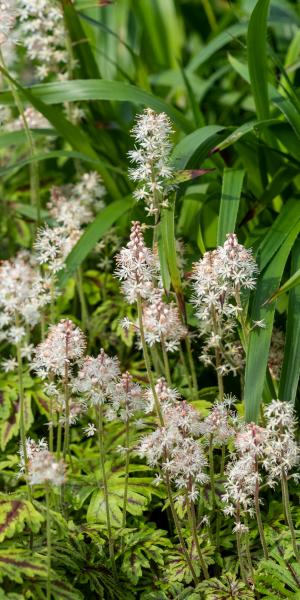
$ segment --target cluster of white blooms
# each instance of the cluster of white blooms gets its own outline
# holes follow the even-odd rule
[[[217,348],[222,354],[222,364],[216,367],[224,374],[230,372],[236,373],[238,369],[242,366],[243,360],[240,350],[235,345],[233,336],[236,325],[236,320],[242,309],[240,302],[240,292],[244,289],[252,289],[255,285],[255,277],[258,270],[251,252],[239,244],[235,234],[228,234],[224,245],[211,252],[206,252],[201,260],[194,265],[193,276],[193,287],[194,293],[192,301],[196,308],[196,314],[199,320],[201,333],[205,338],[205,342],[201,358],[206,365],[215,364],[214,354]]]
[[[64,267],[66,257],[70,252],[80,237],[82,232],[81,227],[85,225],[91,221],[96,211],[101,209],[104,205],[102,199],[104,195],[105,191],[97,172],[91,172],[84,174],[78,183],[59,187],[52,188],[50,200],[47,205],[50,214],[58,224],[53,227],[47,226],[39,230],[34,245],[36,253],[36,259],[38,263],[47,265],[50,273],[54,275]]]
[[[36,441],[30,438],[26,438],[26,452],[27,460],[29,461],[33,459],[35,455],[48,450],[48,445],[45,439],[42,438],[36,442]],[[24,450],[21,443],[19,452],[20,458],[19,466],[21,475],[25,473],[25,463]]]
[[[158,428],[152,433],[142,438],[139,448],[139,454],[146,459],[149,465],[155,467],[159,466],[169,479],[174,482],[177,488],[187,493],[191,501],[195,501],[199,494],[198,485],[207,482],[207,476],[204,471],[207,464],[206,459],[200,444],[195,438],[199,436],[201,423],[199,414],[192,406],[184,401],[179,401],[175,395],[165,384],[164,380],[160,380],[156,389],[164,398],[167,403],[163,410],[164,425]],[[162,480],[159,475],[156,481]]]
[[[212,439],[213,443],[217,445],[221,444],[225,444],[234,436],[235,436],[237,424],[237,419],[236,415],[232,409],[232,404],[236,399],[230,396],[229,397],[225,396],[223,401],[216,401],[213,405],[208,416],[201,423],[201,434],[207,438]]]
[[[17,16],[17,12],[15,4],[13,0],[0,0],[0,45],[4,44],[8,40],[15,25],[16,20]]]
[[[54,456],[49,450],[42,450],[36,453],[29,462],[28,467],[29,484],[31,485],[50,484],[56,486],[61,486],[65,481],[65,474],[66,468],[65,463],[61,460],[56,462]]]
[[[166,350],[171,352],[177,350],[181,339],[187,335],[187,330],[180,318],[177,305],[173,302],[166,303],[163,299],[162,292],[158,289],[154,289],[148,301],[143,306],[143,323],[146,342],[151,346],[158,342],[162,342],[166,345]]]
[[[121,280],[123,292],[130,304],[135,303],[139,297],[144,299],[149,298],[153,290],[153,279],[158,273],[158,269],[157,262],[152,252],[145,244],[140,222],[136,221],[132,223],[130,239],[126,247],[123,247],[116,258],[117,267],[116,272],[116,276]]]
[[[166,380],[163,378],[159,378],[155,385],[155,392],[161,408],[163,414],[164,412],[169,409],[178,402],[179,398],[179,393],[176,389],[168,387]],[[145,392],[145,402],[146,400],[145,411],[147,413],[155,411],[155,401],[151,387]]]
[[[110,398],[110,409],[106,414],[107,418],[111,420],[118,418],[125,422],[129,420],[136,413],[144,410],[145,406],[144,393],[140,385],[134,382],[132,377],[129,372],[125,372],[117,382],[113,393]]]
[[[92,405],[97,406],[102,405],[114,392],[116,383],[120,375],[120,368],[118,358],[108,356],[102,348],[99,354],[97,357],[86,356],[83,361],[78,372],[78,374],[73,384],[73,388],[75,392],[83,394],[84,396]]]
[[[273,488],[283,475],[287,475],[295,467],[299,465],[300,459],[300,450],[296,440],[296,421],[293,406],[288,402],[283,402],[279,400],[274,400],[265,408],[267,439],[267,443],[264,456],[263,465],[266,472],[268,485]],[[299,476],[296,472],[293,476],[297,481]]]
[[[58,2],[46,0],[18,0],[18,13],[19,19],[18,34],[19,38],[26,50],[28,58],[37,65],[37,74],[40,79],[45,79],[50,73],[58,73],[62,78],[62,70],[65,69],[68,61],[68,56],[65,39],[66,35],[65,30],[62,10]]]
[[[253,518],[255,510],[255,494],[258,498],[258,492],[262,477],[259,471],[259,465],[263,459],[266,446],[267,436],[266,429],[252,423],[244,426],[237,435],[235,441],[236,452],[233,454],[232,459],[228,465],[226,471],[225,494],[221,497],[225,505],[223,510],[226,515],[235,515],[236,521],[234,531],[239,531],[246,530],[245,526],[241,524],[240,518],[244,515],[248,514]]]
[[[70,320],[66,319],[60,321],[57,325],[53,325],[50,329],[46,339],[42,343],[37,346],[33,363],[33,369],[37,372],[40,377],[44,378],[50,374],[56,375],[59,377],[65,377],[65,369],[78,362],[83,355],[85,349],[86,343],[85,337],[82,331]]]
[[[25,337],[25,330],[26,326],[33,327],[39,322],[41,310],[50,300],[50,285],[48,280],[42,278],[35,267],[31,264],[29,255],[25,252],[19,252],[13,259],[3,261],[0,266],[0,307],[2,311],[0,318],[0,338],[5,339],[14,344],[20,343]]]
[[[47,265],[50,274],[53,276],[59,271],[64,268],[66,258],[80,237],[81,233],[80,230],[75,229],[69,234],[61,227],[52,227],[46,226],[38,230],[34,246],[36,259],[39,265]]]
[[[151,109],[147,108],[142,114],[138,116],[136,123],[132,130],[136,144],[136,148],[128,153],[131,160],[136,166],[129,171],[130,176],[133,181],[139,182],[139,186],[134,193],[135,199],[144,201],[146,206],[146,211],[151,215],[158,215],[161,208],[168,206],[167,194],[172,188],[170,181],[173,172],[170,164],[170,151],[172,147],[170,140],[172,132],[171,122],[165,113],[156,113]]]
[[[27,124],[30,129],[49,129],[51,126],[49,122],[42,114],[32,107],[29,107],[24,110],[24,119],[21,115],[17,118],[7,123],[6,128],[5,126],[6,131],[16,131],[24,129],[24,120],[25,118]]]
[[[105,189],[97,172],[90,172],[84,174],[78,183],[52,188],[50,200],[47,205],[50,214],[60,226],[63,226],[68,232],[77,229],[91,221],[95,213],[104,207],[103,198],[105,194]]]

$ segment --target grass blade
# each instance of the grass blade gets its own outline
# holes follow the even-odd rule
[[[251,317],[252,321],[264,320],[265,324],[265,329],[255,328],[250,332],[247,355],[246,366],[244,395],[245,409],[245,414],[247,422],[257,421],[266,377],[267,364],[272,332],[275,309],[275,304],[270,305],[266,302],[280,282],[287,259],[300,230],[300,213],[298,221],[294,222],[289,234],[284,241],[277,252],[264,270],[262,271],[258,280],[251,313]]]
[[[210,150],[216,146],[222,140],[226,130],[222,127],[213,125],[198,129],[185,137],[176,145],[173,151],[171,159],[172,165],[176,170],[185,169],[192,158],[199,164],[201,164],[208,154]]]
[[[191,122],[172,106],[158,97],[135,86],[123,82],[91,79],[85,80],[66,81],[41,84],[29,87],[19,88],[28,100],[33,103],[30,99],[28,95],[35,100],[39,100],[48,105],[69,102],[102,100],[122,102],[121,101],[149,107],[159,112],[166,112],[175,123],[184,131],[188,133],[193,129]],[[0,93],[0,104],[4,103],[8,104],[13,103],[12,97],[9,92]],[[79,131],[77,127],[75,131]]]
[[[247,37],[248,63],[251,86],[256,108],[257,115],[259,120],[268,119],[269,115],[268,82],[267,49],[267,19],[270,0],[258,0],[252,13],[249,22]]]
[[[287,319],[286,336],[283,365],[280,379],[279,390],[279,398],[294,403],[296,396],[300,372],[300,282],[300,240],[298,239],[293,249],[292,256],[291,273],[293,274],[289,281],[291,281],[297,274],[298,283],[297,287],[293,287],[289,294],[288,315]]]
[[[239,205],[245,171],[236,169],[226,168],[224,171],[222,187],[222,191],[219,217],[218,224],[217,245],[221,245],[225,242],[227,233],[231,233],[235,231],[235,228]]]

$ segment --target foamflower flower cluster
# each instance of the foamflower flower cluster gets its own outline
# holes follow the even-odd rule
[[[227,238],[223,246],[213,251],[206,252],[201,260],[195,263],[192,277],[193,281],[193,302],[199,322],[201,334],[205,339],[201,359],[205,365],[213,364],[222,375],[230,372],[236,374],[243,364],[240,347],[235,344],[234,332],[237,324],[237,320],[242,311],[241,294],[243,290],[253,289],[255,285],[255,279],[258,269],[251,252],[239,243],[235,234],[227,234]],[[217,365],[216,352],[220,353],[221,359]]]
[[[140,222],[134,220],[131,227],[130,239],[126,247],[123,247],[116,258],[117,267],[116,272],[116,276],[121,280],[123,293],[130,304],[136,303],[139,297],[143,299],[149,298],[153,291],[153,278],[158,275],[158,265],[153,253],[145,244]]]
[[[66,36],[62,10],[59,3],[53,2],[46,0],[18,0],[18,14],[19,18],[18,33],[19,38],[26,50],[28,58],[36,64],[37,76],[42,80],[48,77],[52,73],[57,73],[61,78],[68,62],[68,54],[66,49],[65,36]]]
[[[143,200],[148,214],[157,216],[161,209],[168,206],[168,193],[172,188],[170,181],[173,172],[170,166],[170,151],[172,147],[170,139],[173,132],[170,120],[165,113],[156,113],[151,109],[147,108],[143,113],[138,116],[136,123],[132,130],[132,133],[135,139],[135,149],[129,152],[129,156],[135,167],[130,169],[129,174],[132,180],[139,184],[133,195],[138,200]]]
[[[86,400],[93,406],[102,406],[108,398],[112,395],[115,389],[115,385],[120,375],[120,366],[117,358],[108,356],[102,348],[97,357],[87,356],[82,362],[76,378],[73,383],[73,389],[78,393],[83,394]]]
[[[30,485],[45,485],[61,486],[65,481],[65,476],[66,466],[62,460],[56,461],[54,456],[48,449],[48,445],[45,439],[43,438],[37,441],[27,437],[26,442],[26,452],[28,463],[28,480]],[[25,465],[24,452],[21,446],[20,451],[20,475],[22,475],[26,472]]]
[[[177,489],[188,495],[189,499],[193,502],[199,497],[199,485],[203,485],[208,479],[205,472],[207,461],[200,443],[195,438],[199,437],[200,427],[200,416],[192,406],[184,401],[180,401],[171,394],[172,404],[164,407],[163,417],[165,425],[158,428],[152,433],[142,438],[139,448],[139,454],[146,459],[149,465],[161,469],[156,481],[159,482],[166,477],[175,484]],[[164,395],[168,397],[168,391],[165,385]],[[159,382],[160,388],[163,382]]]
[[[253,423],[242,425],[240,423],[234,442],[235,450],[232,454],[226,470],[225,493],[221,498],[225,504],[224,511],[225,515],[235,515],[237,528],[245,529],[240,518],[248,514],[253,518],[255,511],[255,494],[258,502],[259,488],[264,481],[271,489],[279,484],[283,477],[293,477],[298,481],[298,474],[290,472],[300,463],[300,454],[295,435],[296,424],[293,406],[289,403],[274,399],[265,409],[266,427],[261,427]]]
[[[40,377],[44,378],[51,374],[62,378],[66,376],[65,369],[70,369],[72,365],[77,363],[83,356],[86,344],[85,336],[79,327],[75,326],[71,320],[66,319],[61,321],[57,325],[53,325],[50,329],[46,339],[42,343],[38,345],[35,352],[35,356],[32,367]]]
[[[161,342],[165,344],[167,351],[171,352],[178,349],[181,339],[187,335],[187,330],[180,318],[177,305],[173,302],[164,302],[161,290],[155,288],[153,293],[143,307],[143,321],[145,333],[145,339],[149,346],[153,346],[156,343]]]
[[[16,7],[13,0],[1,0],[0,5],[0,46],[6,42],[9,38],[10,34],[13,29],[15,25],[17,14]]]
[[[0,317],[0,338],[8,340],[11,344],[25,344],[26,327],[34,327],[39,321],[43,307],[50,302],[50,283],[47,279],[41,277],[36,267],[30,262],[29,255],[25,252],[20,252],[13,258],[2,262],[0,266],[0,306],[2,313]]]
[[[90,222],[97,211],[101,210],[104,205],[103,199],[105,190],[97,173],[91,172],[83,175],[78,183],[52,188],[50,200],[47,205],[50,214],[57,223],[54,227],[47,226],[38,230],[34,246],[36,255],[36,259],[39,264],[47,265],[49,272],[53,276],[64,267],[66,258],[82,234],[82,227]]]
[[[294,409],[291,403],[278,400],[273,400],[265,409],[267,439],[267,443],[264,455],[263,466],[266,472],[268,485],[273,488],[280,480],[284,476],[288,476],[292,470],[300,464],[300,450],[296,440],[296,426],[297,426]],[[299,479],[299,473],[296,472],[291,475],[297,482]]]

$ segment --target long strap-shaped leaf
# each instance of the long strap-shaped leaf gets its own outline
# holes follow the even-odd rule
[[[268,84],[269,97],[271,101],[284,115],[299,138],[300,138],[300,116],[299,111],[296,106],[292,103],[290,99],[285,97],[272,85]],[[235,57],[229,56],[229,60],[232,66],[241,77],[250,84],[250,77],[249,72],[247,66],[236,59]]]
[[[274,303],[271,305],[266,302],[280,282],[287,259],[300,230],[300,212],[297,218],[293,221],[288,235],[278,250],[260,275],[257,286],[252,309],[251,317],[253,321],[265,320],[265,329],[255,328],[250,332],[247,355],[244,394],[246,421],[257,421],[259,414],[259,410],[265,381],[268,357],[273,325],[275,307]]]
[[[102,177],[107,190],[113,198],[118,198],[120,195],[114,180],[111,176],[106,168],[102,165],[96,152],[92,147],[89,139],[82,129],[78,128],[65,118],[61,110],[56,107],[48,106],[29,89],[20,85],[17,81],[13,79],[7,71],[0,67],[0,69],[18,90],[40,113],[44,115],[55,128],[71,145],[75,150],[84,154],[97,161],[96,170],[98,170]]]
[[[200,165],[205,158],[207,158],[208,152],[218,144],[225,136],[226,131],[222,126],[210,125],[198,129],[183,138],[174,148],[171,158],[171,163],[175,170],[185,169],[192,158]]]
[[[26,92],[30,91],[32,98],[40,100],[46,104],[55,104],[67,102],[105,100],[130,102],[134,104],[148,106],[159,112],[166,112],[175,123],[184,131],[188,133],[193,129],[192,123],[181,114],[177,109],[158,97],[135,86],[125,83],[116,81],[89,79],[91,80],[78,80],[41,84],[29,87],[22,88],[22,91],[26,97]],[[10,92],[5,92],[0,95],[0,104],[11,104],[13,100]]]
[[[220,209],[218,224],[217,244],[222,245],[226,238],[226,234],[234,232],[235,228],[239,205],[245,171],[229,168],[225,168],[223,177],[222,190]]]
[[[289,293],[288,315],[287,322],[285,347],[283,364],[280,381],[279,390],[279,398],[294,403],[296,395],[300,372],[300,278],[297,287],[294,287]],[[293,249],[291,271],[292,275],[297,272],[300,273],[300,240],[298,239]]]
[[[133,201],[131,197],[129,197],[114,202],[107,206],[99,213],[91,224],[87,228],[77,243],[68,256],[66,262],[66,268],[60,274],[59,279],[59,283],[62,287],[71,275],[75,272],[77,268],[92,250],[100,239],[117,220],[132,207]]]
[[[268,83],[267,50],[266,40],[267,38],[267,19],[270,0],[258,0],[250,17],[247,36],[248,63],[251,85],[258,119],[268,119],[269,115]]]

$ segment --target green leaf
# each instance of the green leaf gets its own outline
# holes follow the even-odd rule
[[[103,162],[98,159],[90,157],[84,154],[79,152],[65,151],[54,151],[40,154],[36,154],[34,157],[22,160],[17,162],[13,164],[0,169],[0,176],[1,176],[13,170],[19,169],[25,166],[34,162],[38,162],[55,158],[69,158],[76,159],[96,165],[103,164]],[[111,168],[113,170],[117,170],[109,165],[107,165],[107,168]]]
[[[17,81],[13,79],[7,71],[0,66],[0,70],[11,83],[40,113],[44,115],[55,128],[70,144],[75,150],[89,157],[97,162],[96,168],[101,175],[108,192],[115,198],[119,197],[119,193],[114,180],[104,166],[100,166],[101,162],[96,152],[92,147],[89,139],[83,130],[74,125],[64,117],[63,112],[56,107],[48,106],[32,92],[30,88],[22,87]],[[0,94],[0,105],[3,98]]]
[[[82,27],[80,20],[77,15],[77,13],[72,3],[65,0],[61,0],[61,2],[63,9],[65,21],[70,37],[73,53],[79,64],[81,73],[83,75],[88,79],[100,78],[100,73],[93,54],[90,47],[88,39]]]
[[[40,528],[41,524],[44,520],[43,518],[29,501],[17,499],[12,499],[7,496],[6,497],[0,496],[0,543],[2,543],[5,538],[10,538],[23,531],[26,524],[35,534]]]
[[[184,300],[180,273],[177,262],[177,256],[176,247],[174,214],[175,208],[175,201],[169,208],[163,209],[161,217],[161,232],[163,248],[170,275],[171,282],[178,299],[181,309],[184,314]]]
[[[0,149],[5,148],[9,146],[18,146],[26,144],[27,140],[25,130],[20,130],[18,131],[9,132],[5,133],[1,133],[0,138]],[[56,137],[56,131],[52,129],[46,129],[48,130],[40,129],[31,129],[31,134],[34,139],[49,137]]]
[[[279,398],[294,403],[296,396],[299,379],[300,369],[300,241],[298,239],[293,249],[291,269],[292,277],[289,279],[290,285],[288,289],[290,289],[289,298],[284,357],[280,380],[279,391]],[[294,280],[293,285],[291,289],[291,280],[297,275],[297,288]]]
[[[287,259],[300,230],[300,215],[298,212],[298,218],[293,224],[288,235],[263,271],[262,271],[258,280],[251,313],[251,319],[254,321],[265,320],[265,329],[255,328],[250,331],[247,355],[246,366],[244,395],[245,409],[245,415],[247,422],[256,421],[259,415],[259,410],[262,397],[266,374],[268,356],[272,333],[275,305],[266,304],[266,302],[274,290],[280,282]],[[276,227],[274,227],[276,237]]]
[[[225,128],[218,126],[213,125],[209,126],[206,126],[197,130],[183,138],[174,148],[171,158],[171,163],[175,170],[184,169],[187,167],[192,158],[200,165],[207,157],[209,151],[221,142],[225,135]]]
[[[59,130],[53,121],[57,108],[53,109],[47,114],[36,105],[38,101],[48,105],[68,102],[104,100],[130,102],[134,104],[146,106],[151,108],[159,112],[166,112],[170,117],[183,131],[188,132],[192,131],[192,124],[176,109],[158,97],[135,86],[121,82],[113,81],[90,79],[92,80],[78,80],[48,83],[27,87],[18,86],[26,98]],[[12,98],[10,92],[0,93],[0,103],[12,104]],[[78,127],[72,126],[82,137],[84,133]],[[60,120],[63,118],[60,113]],[[67,121],[68,125],[72,125]]]
[[[247,23],[246,22],[242,23],[236,23],[221,33],[208,43],[196,54],[193,57],[188,66],[188,71],[194,71],[200,67],[207,60],[214,54],[219,50],[228,44],[232,42],[237,38],[242,36],[246,34],[247,30]]]
[[[252,91],[254,98],[258,120],[268,119],[269,115],[268,82],[267,47],[267,19],[270,0],[258,0],[252,13],[249,22],[247,37],[248,65]]]
[[[268,231],[258,249],[257,255],[261,272],[265,268],[288,237],[296,222],[298,222],[300,217],[299,212],[299,200],[290,199],[283,207],[273,226]]]
[[[284,115],[299,138],[300,138],[300,116],[299,112],[292,102],[281,94],[279,92],[275,87],[268,83],[268,90],[270,99],[273,103]],[[238,61],[235,57],[229,56],[229,60],[232,66],[239,74],[244,80],[250,83],[250,79],[249,72],[247,66]]]
[[[19,433],[20,421],[20,403],[17,399],[11,402],[10,411],[8,418],[1,423],[1,449],[4,450],[11,439]],[[24,393],[24,414],[25,428],[27,432],[33,422],[33,416],[31,408],[31,391],[29,390]]]
[[[231,233],[235,231],[235,228],[239,205],[245,171],[232,168],[225,168],[223,177],[222,190],[220,209],[218,224],[217,244],[222,245],[225,241],[227,233]]]
[[[79,240],[66,259],[66,269],[59,274],[59,285],[64,286],[68,278],[75,272],[77,268],[92,250],[96,244],[111,226],[125,213],[132,208],[133,200],[130,196],[121,200],[115,201],[103,209],[96,217],[92,223],[88,226]]]
[[[9,550],[4,549],[0,550],[0,581],[3,581],[3,578],[6,577],[18,583],[22,583],[24,577],[35,580],[35,578],[39,579],[42,578],[46,579],[47,575],[47,566],[36,556],[31,555],[28,551],[18,548],[8,549]]]

